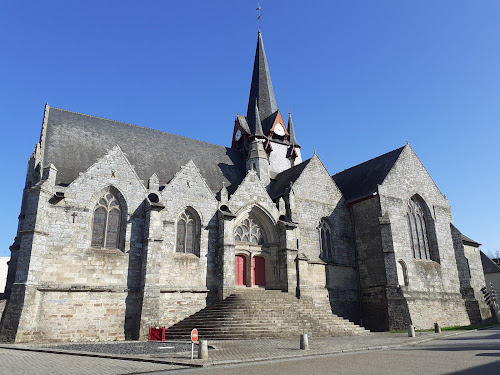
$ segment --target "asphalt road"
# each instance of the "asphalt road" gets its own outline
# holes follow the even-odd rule
[[[263,362],[251,364],[217,367],[201,369],[176,370],[165,372],[151,372],[147,375],[199,373],[203,375],[212,375],[239,374],[237,375],[256,374],[290,375],[297,374],[347,374],[351,375],[362,374],[384,375],[391,374],[414,374],[419,375],[448,374],[477,374],[500,375],[500,327],[474,332],[397,349],[379,350],[305,358],[300,359]]]

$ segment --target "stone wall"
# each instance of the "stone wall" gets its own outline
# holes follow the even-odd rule
[[[381,216],[378,196],[362,201],[352,205],[351,209],[354,223],[358,261],[358,267],[361,296],[360,299],[360,306],[362,325],[368,329],[376,331],[383,331],[389,329],[389,321],[386,294],[387,279],[382,249],[382,240],[378,218]]]
[[[161,313],[158,319],[158,323],[167,327],[172,325],[178,322],[204,308],[207,304],[207,293],[202,292],[198,293],[188,292],[169,291],[160,293],[160,309]],[[187,341],[190,338],[186,338]]]
[[[300,256],[305,256],[308,261],[307,274],[301,276],[307,278],[302,282],[301,298],[310,296],[316,305],[328,307],[335,313],[353,321],[359,321],[359,306],[353,234],[349,210],[345,203],[341,193],[331,178],[326,168],[315,154],[293,186],[294,209],[292,213],[293,220],[299,224],[299,245],[298,252]],[[319,224],[322,219],[326,220],[332,230],[332,239],[333,257],[329,259],[322,258],[319,231]]]
[[[125,339],[125,318],[127,293],[122,291],[111,292],[107,291],[97,292],[89,290],[75,291],[42,290],[37,291],[33,302],[37,303],[32,308],[36,309],[36,319],[29,324],[29,329],[25,324],[18,334],[16,340],[20,342],[29,341],[42,341],[46,342],[65,341],[98,341],[121,340]]]
[[[478,304],[480,315],[481,320],[486,320],[491,318],[492,316],[491,310],[485,301],[483,293],[482,288],[486,286],[485,276],[484,276],[479,248],[474,246],[463,244],[464,250],[464,254],[467,259],[468,266],[470,274],[470,284],[472,288],[474,293],[474,297]]]
[[[391,225],[393,249],[396,262],[402,261],[406,266],[408,285],[401,288],[407,300],[412,322],[415,326],[429,329],[436,320],[443,326],[464,325],[471,323],[461,294],[459,272],[450,227],[452,220],[451,210],[448,201],[439,190],[412,149],[406,145],[399,158],[383,182],[378,188],[380,199],[381,214]],[[407,221],[408,203],[413,196],[418,196],[424,203],[429,212],[427,230],[430,244],[434,243],[434,255],[431,248],[432,260],[415,259],[411,245],[408,225]],[[396,280],[398,276],[394,262],[394,267],[390,267],[386,270],[388,280]]]

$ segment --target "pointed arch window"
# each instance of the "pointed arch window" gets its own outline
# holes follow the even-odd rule
[[[120,248],[120,237],[122,222],[122,209],[120,203],[114,194],[108,191],[104,196],[99,199],[95,206],[93,216],[91,247],[110,248]]]
[[[408,286],[408,274],[407,267],[404,261],[400,259],[397,263],[397,272],[398,282],[399,286]]]
[[[265,242],[263,232],[259,225],[251,218],[247,218],[238,225],[235,230],[235,241],[245,242],[249,242],[257,244],[262,244]]]
[[[414,196],[410,200],[408,205],[407,218],[411,246],[413,253],[413,257],[416,259],[420,259],[433,260],[429,239],[429,220],[433,220],[426,214],[426,211],[421,202]]]
[[[320,250],[321,258],[325,260],[333,260],[333,250],[331,241],[331,237],[332,231],[330,226],[325,219],[322,219],[320,223],[319,229],[320,239]]]
[[[176,252],[181,253],[190,253],[199,256],[199,242],[200,222],[197,216],[192,210],[186,209],[179,217],[177,221],[176,248]]]

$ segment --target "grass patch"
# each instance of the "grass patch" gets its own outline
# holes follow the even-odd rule
[[[491,323],[487,324],[479,324],[466,326],[462,326],[444,327],[440,329],[443,331],[465,331],[470,330],[483,329],[492,327],[497,326],[500,324],[498,323]]]

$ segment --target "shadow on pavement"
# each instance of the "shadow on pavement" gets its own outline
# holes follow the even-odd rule
[[[500,361],[496,361],[496,362],[471,368],[464,370],[456,372],[451,373],[448,375],[487,375],[498,374],[500,371]]]

